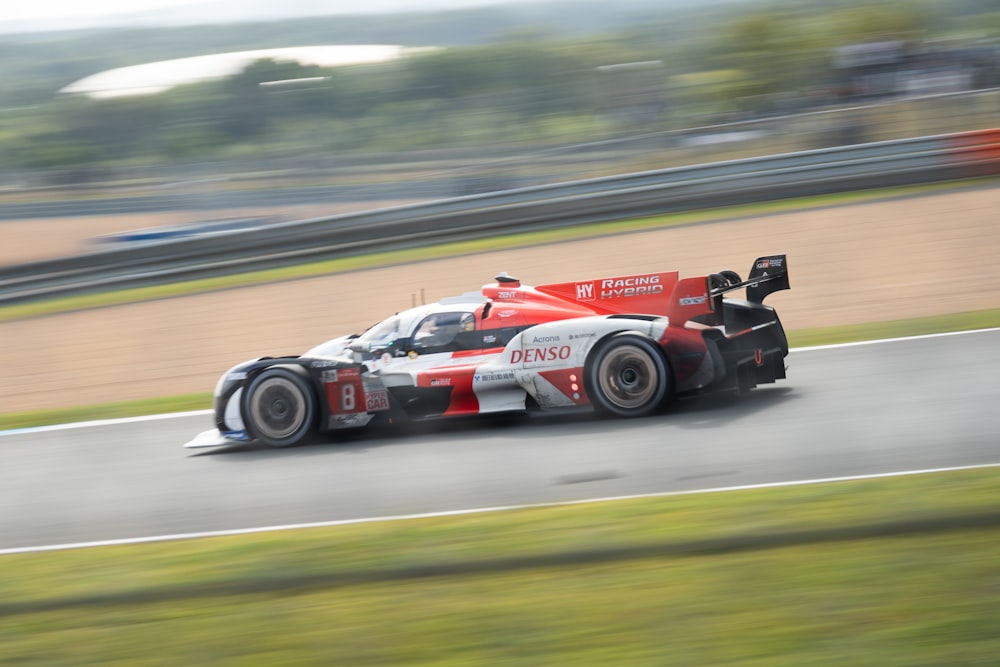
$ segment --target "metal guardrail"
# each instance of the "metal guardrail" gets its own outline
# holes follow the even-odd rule
[[[422,204],[283,223],[192,238],[181,238],[138,246],[109,248],[73,257],[41,261],[0,268],[0,305],[116,289],[137,287],[272,268],[303,262],[421,246],[445,241],[462,240],[630,217],[847,191],[1000,174],[1000,130],[980,131],[832,148],[637,173],[449,199]]]

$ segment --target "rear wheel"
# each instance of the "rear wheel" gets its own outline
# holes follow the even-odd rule
[[[636,417],[648,415],[659,409],[664,402],[669,389],[670,377],[664,357],[654,343],[648,339],[634,334],[618,334],[601,344],[588,362],[585,371],[588,393],[596,410],[601,413],[621,417]]]
[[[298,444],[313,432],[316,419],[316,399],[306,379],[291,368],[273,367],[265,370],[252,380],[244,394],[244,418],[249,434],[256,439],[271,447],[285,447]]]

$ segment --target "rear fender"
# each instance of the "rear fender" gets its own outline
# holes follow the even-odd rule
[[[657,317],[595,316],[540,324],[516,335],[505,348],[500,362],[515,369],[531,369],[555,367],[582,367],[591,349],[605,337],[626,331],[631,331],[656,340],[666,328],[666,320]]]
[[[513,370],[517,383],[543,408],[556,408],[589,405],[589,399],[583,386],[583,369],[592,350],[603,341],[614,335],[629,332],[646,337],[653,341],[657,340],[666,328],[666,319],[657,317],[597,316],[544,324],[525,330],[509,343],[500,362]]]

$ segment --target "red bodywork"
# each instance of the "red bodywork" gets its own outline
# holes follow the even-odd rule
[[[520,325],[591,315],[648,314],[669,317],[671,325],[680,327],[693,318],[712,315],[714,306],[709,294],[708,278],[704,276],[679,279],[677,271],[670,271],[528,287],[514,280],[483,286],[482,294],[493,302],[492,307],[495,311],[503,308],[504,303],[518,303],[516,310],[508,314],[513,324]]]

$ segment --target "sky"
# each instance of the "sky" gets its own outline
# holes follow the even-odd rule
[[[75,19],[88,24],[99,23],[101,19],[125,15],[137,15],[164,10],[189,9],[193,16],[197,16],[199,4],[204,9],[229,3],[218,0],[0,0],[0,23],[51,21],[60,23]],[[531,1],[530,0],[370,0],[363,2],[352,0],[292,0],[284,2],[266,3],[275,8],[285,6],[292,15],[340,13],[369,13],[408,9],[410,10],[466,7]]]
[[[143,26],[149,27],[273,20],[296,17],[343,14],[377,14],[404,11],[432,11],[502,4],[530,4],[547,0],[360,0],[233,0],[0,0],[0,34],[106,27]]]
[[[79,18],[95,18],[105,16],[136,13],[159,9],[204,3],[206,0],[87,0],[83,3],[79,0],[4,0],[0,9],[0,20],[18,21],[23,20]]]

